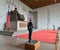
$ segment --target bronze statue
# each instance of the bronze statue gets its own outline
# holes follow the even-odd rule
[[[16,10],[18,9],[16,7],[15,10],[11,11],[11,21],[15,21],[19,20],[24,21],[24,19],[25,19],[23,15],[19,14],[20,13]]]

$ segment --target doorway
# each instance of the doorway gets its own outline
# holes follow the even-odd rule
[[[37,12],[31,12],[30,10],[29,14],[30,12],[30,18],[31,18],[33,23],[34,29],[37,29],[37,20],[38,16],[37,18]]]

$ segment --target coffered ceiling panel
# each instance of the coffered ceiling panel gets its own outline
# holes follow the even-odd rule
[[[60,0],[19,0],[28,6],[33,9],[40,7],[41,7],[54,4],[59,3],[60,3]]]

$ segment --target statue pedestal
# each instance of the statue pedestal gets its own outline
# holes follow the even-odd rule
[[[40,41],[33,41],[29,43],[28,40],[25,44],[25,49],[36,50],[40,45]]]

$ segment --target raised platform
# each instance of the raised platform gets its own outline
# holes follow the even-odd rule
[[[33,41],[29,43],[28,40],[25,44],[25,49],[34,50],[36,50],[39,46],[40,48],[40,41]]]
[[[2,30],[1,32],[0,30],[0,35],[8,36],[12,36],[14,32],[14,31]]]

